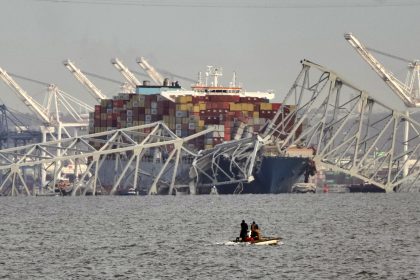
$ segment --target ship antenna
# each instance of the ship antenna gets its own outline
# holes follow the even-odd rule
[[[236,87],[236,73],[234,70],[233,74],[232,83],[232,87]]]
[[[222,72],[222,68],[220,67],[215,67],[211,73],[211,76],[212,74],[214,80],[213,81],[215,82],[213,82],[215,87],[219,86],[218,81],[218,77],[223,75]]]
[[[206,78],[205,82],[205,86],[208,86],[208,77],[210,76],[211,68],[212,70],[213,66],[207,66],[207,71],[205,73]]]
[[[198,74],[198,83],[197,81],[198,85],[202,85],[202,74],[201,70]]]

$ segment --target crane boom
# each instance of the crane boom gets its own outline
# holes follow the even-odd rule
[[[163,76],[158,72],[157,72],[155,68],[150,65],[144,57],[138,57],[137,60],[138,65],[143,69],[156,84],[161,85],[163,84],[164,80]]]
[[[106,99],[107,97],[89,80],[81,71],[81,70],[76,67],[73,62],[68,59],[63,62],[63,63],[66,67],[76,78],[79,82],[86,86],[89,91],[94,98],[95,98],[99,103],[101,99]]]
[[[420,107],[420,103],[418,98],[415,95],[413,91],[413,85],[412,81],[409,86],[400,81],[389,71],[368,51],[367,47],[363,46],[357,38],[351,33],[348,33],[344,35],[345,38],[359,54],[370,66],[381,78],[402,100],[407,107]],[[418,76],[419,66],[419,61],[414,61],[409,65],[412,69],[412,78],[413,78],[416,71]],[[413,81],[413,79],[408,80]]]
[[[46,112],[46,109],[32,98],[33,97],[30,97],[28,93],[22,89],[6,71],[1,68],[0,69],[0,76],[5,83],[7,85],[13,90],[21,101],[42,121],[47,124],[51,123],[50,118]]]
[[[140,82],[134,75],[118,58],[115,58],[111,60],[111,62],[118,71],[120,71],[120,72],[130,85],[135,89],[137,85],[138,85],[142,84]]]

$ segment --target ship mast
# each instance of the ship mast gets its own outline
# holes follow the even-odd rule
[[[218,80],[219,77],[223,76],[222,69],[221,67],[207,66],[208,69],[206,73],[206,87],[207,85],[207,78],[208,76],[212,76],[213,80],[211,86],[216,87],[220,86],[219,85]]]

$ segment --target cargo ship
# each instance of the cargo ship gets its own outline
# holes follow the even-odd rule
[[[219,84],[219,79],[222,75],[221,69],[216,67],[208,67],[204,80],[200,72],[197,83],[191,86],[191,90],[182,89],[177,82],[170,82],[167,78],[162,85],[152,85],[147,81],[136,87],[136,93],[130,94],[120,94],[110,99],[101,99],[101,104],[95,106],[95,111],[90,114],[90,134],[162,121],[179,137],[185,137],[212,127],[213,131],[190,142],[188,148],[195,151],[212,149],[220,144],[257,135],[261,128],[276,115],[282,104],[269,102],[274,98],[274,92],[248,92],[236,83],[236,77],[235,73],[229,86],[223,86]],[[261,153],[254,174],[255,181],[239,185],[234,183],[216,187],[219,193],[275,193],[290,192],[293,185],[310,167],[310,157],[302,156],[286,156],[271,152]],[[212,186],[200,188],[199,193],[211,193]],[[289,111],[294,110],[292,106],[284,105]],[[200,182],[204,185],[209,185],[209,182]]]

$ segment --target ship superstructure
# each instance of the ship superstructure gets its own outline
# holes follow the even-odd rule
[[[219,95],[224,96],[234,96],[255,98],[259,98],[269,100],[273,99],[275,96],[272,91],[267,91],[259,92],[261,91],[252,92],[244,90],[241,86],[237,83],[236,72],[233,73],[232,81],[230,82],[229,86],[224,86],[220,84],[219,80],[223,75],[222,68],[218,67],[211,66],[207,66],[207,70],[205,73],[205,78],[203,78],[202,72],[199,72],[198,77],[197,83],[191,86],[191,90],[179,89],[174,90],[172,89],[164,89],[161,94],[167,98],[174,101],[174,97],[186,95],[197,96]]]

